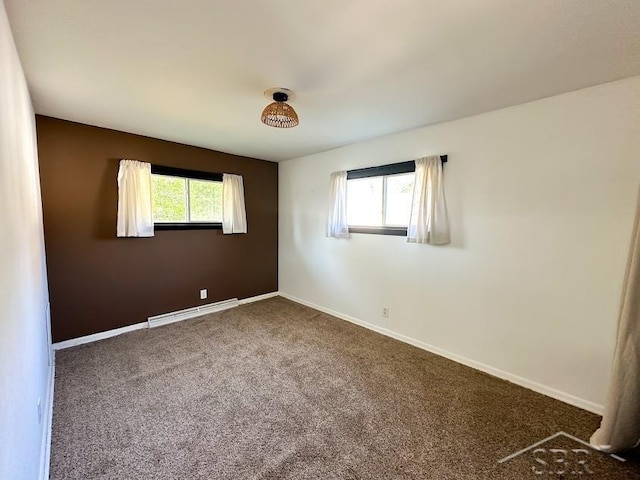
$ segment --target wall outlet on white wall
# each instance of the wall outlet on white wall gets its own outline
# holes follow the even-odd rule
[[[42,406],[41,397],[38,397],[37,402],[37,409],[38,419],[38,423],[41,424],[42,420]]]
[[[200,292],[200,299],[206,299],[208,295],[208,293],[207,289],[201,289]]]
[[[385,306],[383,306],[382,310],[382,314],[383,318],[389,318],[389,307]]]

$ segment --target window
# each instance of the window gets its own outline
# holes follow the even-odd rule
[[[399,163],[347,171],[347,221],[350,233],[369,233],[406,236],[411,213],[415,172],[415,161]],[[448,155],[441,155],[440,160],[445,164],[448,159]]]
[[[347,184],[347,217],[349,226],[374,227],[404,227],[408,225],[413,190],[414,174],[409,173],[349,180]]]
[[[222,174],[186,170],[152,165],[152,188],[154,228],[159,229],[216,228],[221,228],[222,216]]]
[[[405,235],[409,221],[413,191],[415,162],[405,162],[403,163],[349,171],[347,175],[347,218],[350,232],[357,233],[373,233],[397,235]]]

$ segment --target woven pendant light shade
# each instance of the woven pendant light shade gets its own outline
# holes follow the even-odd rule
[[[261,115],[261,121],[266,125],[278,128],[291,128],[297,126],[299,122],[298,116],[293,107],[287,104],[288,97],[287,94],[280,92],[273,93],[274,102],[266,106]]]

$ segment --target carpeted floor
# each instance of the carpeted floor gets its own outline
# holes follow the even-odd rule
[[[640,479],[638,453],[626,454],[624,463],[589,449],[563,436],[500,465],[497,461],[559,431],[587,440],[600,421],[597,416],[279,297],[210,315],[150,330],[144,330],[57,352],[51,473],[52,480],[133,479],[498,479],[555,478]]]

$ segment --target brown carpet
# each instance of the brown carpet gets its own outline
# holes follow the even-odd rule
[[[547,450],[527,453],[500,465],[497,461],[560,430],[586,440],[599,423],[597,416],[284,299],[276,298],[151,330],[141,330],[91,344],[57,352],[51,475],[51,480],[130,479],[494,479],[555,478],[640,479],[638,453],[627,454],[625,464],[595,451],[571,452],[582,446],[563,437],[541,446]],[[566,463],[553,463],[552,449],[566,449]],[[538,476],[533,469],[546,471]]]

